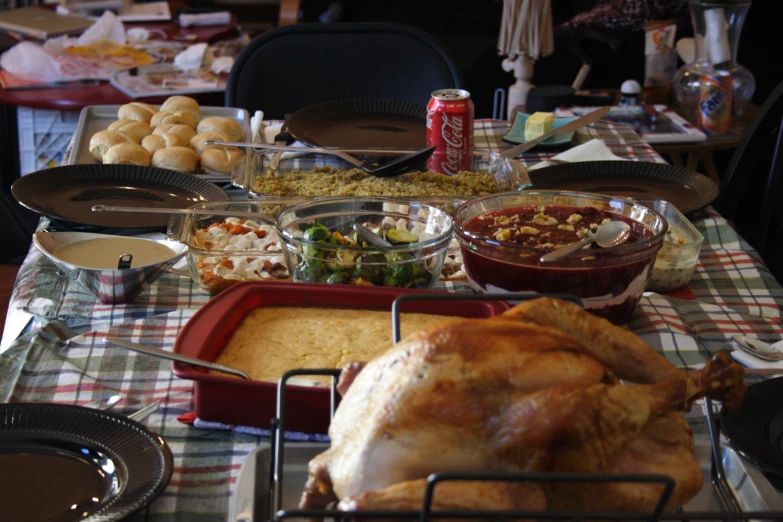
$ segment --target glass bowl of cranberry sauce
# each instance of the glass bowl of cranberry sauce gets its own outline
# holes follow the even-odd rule
[[[572,294],[581,298],[586,309],[615,323],[623,323],[638,304],[652,270],[656,254],[662,246],[668,223],[658,212],[630,200],[597,194],[557,191],[531,191],[491,195],[464,202],[454,213],[454,224],[470,286],[480,293],[520,292],[529,291],[552,294]],[[594,244],[554,262],[540,263],[540,256],[563,245],[579,241],[591,227],[607,220],[624,220],[631,226],[631,235],[621,246],[601,248]]]

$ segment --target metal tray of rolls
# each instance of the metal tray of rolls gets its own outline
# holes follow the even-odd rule
[[[121,105],[92,105],[82,109],[73,140],[71,149],[63,164],[67,165],[86,164],[94,164],[99,163],[92,155],[89,150],[90,140],[95,133],[107,129],[112,122],[118,120],[117,114]],[[234,119],[242,124],[245,140],[251,135],[249,114],[245,109],[224,107],[206,106],[201,106],[202,117],[224,117]],[[227,175],[223,176],[218,175],[194,173],[200,178],[217,182],[231,182],[231,176]]]

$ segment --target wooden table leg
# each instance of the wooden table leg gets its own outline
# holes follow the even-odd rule
[[[721,182],[721,176],[716,167],[713,156],[712,152],[705,152],[702,157],[702,161],[705,167],[705,173],[714,181],[720,186]]]
[[[700,160],[700,153],[690,152],[687,156],[687,163],[686,167],[688,170],[697,171]]]

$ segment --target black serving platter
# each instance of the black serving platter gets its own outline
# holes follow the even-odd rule
[[[119,520],[135,512],[147,504],[167,486],[172,473],[172,454],[168,445],[159,435],[144,426],[121,415],[77,406],[41,403],[11,403],[0,405],[0,519],[33,522],[46,520],[95,522]]]
[[[170,218],[167,214],[144,213],[94,212],[90,209],[95,205],[145,207],[168,209],[183,209],[202,202],[228,201],[228,197],[224,191],[215,185],[194,176],[171,170],[130,165],[77,164],[38,171],[22,177],[12,185],[12,194],[22,205],[51,219],[64,229],[88,231],[145,230],[165,230]]]
[[[534,190],[560,190],[595,193],[617,197],[628,197],[641,200],[660,199],[668,201],[685,214],[705,207],[717,197],[719,189],[716,183],[706,176],[684,168],[660,163],[628,161],[589,161],[567,163],[531,170],[529,174]]]
[[[783,486],[783,376],[749,385],[743,404],[736,411],[721,411],[721,422],[724,433],[733,447],[743,456],[755,464],[773,480],[777,487]]]
[[[290,135],[301,142],[312,146],[327,147],[362,148],[421,149],[426,146],[426,120],[427,108],[423,104],[405,101],[380,99],[356,99],[321,103],[302,109],[286,118],[286,126]]]

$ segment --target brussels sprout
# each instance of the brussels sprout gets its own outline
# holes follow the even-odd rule
[[[404,230],[392,229],[386,232],[386,240],[393,245],[415,243],[419,241],[419,239],[416,235]]]
[[[383,282],[384,286],[404,287],[408,287],[412,286],[414,282],[413,273],[414,273],[413,266],[416,263],[406,262],[405,263],[395,264],[389,266],[385,273]]]
[[[324,266],[323,262],[316,260],[304,260],[297,264],[294,270],[294,279],[306,282],[317,282],[324,272]]]
[[[320,223],[316,223],[307,229],[304,234],[304,239],[315,241],[325,241],[330,238],[331,234],[325,226]]]
[[[413,261],[415,257],[411,253],[407,252],[398,252],[396,253],[386,254],[386,258],[389,263],[397,263]]]
[[[417,288],[424,288],[428,287],[432,279],[432,274],[425,269],[421,264],[415,263],[413,266],[413,275],[412,273],[413,286]]]
[[[341,284],[350,283],[351,279],[347,273],[343,272],[335,272],[328,276],[325,283],[334,284]]]
[[[384,272],[384,266],[385,260],[383,256],[376,254],[364,254],[357,258],[355,271],[357,276],[375,285],[379,285],[383,282]]]

